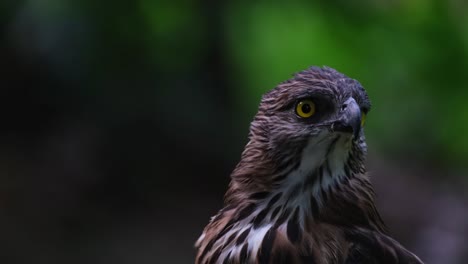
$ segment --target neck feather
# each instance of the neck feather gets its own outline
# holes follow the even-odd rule
[[[276,234],[278,242],[285,238],[287,243],[296,244],[316,235],[314,225],[327,224],[344,227],[361,227],[386,233],[385,227],[374,205],[374,192],[366,174],[364,164],[365,139],[354,141],[340,137],[332,137],[328,139],[297,143],[301,147],[289,146],[290,151],[286,159],[275,153],[268,152],[268,148],[257,142],[251,142],[247,145],[240,162],[231,176],[232,180],[225,200],[226,206],[212,220],[205,230],[197,245],[200,249],[197,259],[237,259],[246,260],[254,256],[263,254],[261,248],[271,235]]]
[[[366,147],[364,139],[353,141],[348,137],[338,136],[333,137],[312,139],[307,142],[299,142],[296,146],[306,146],[301,148],[292,146],[288,148],[292,151],[286,156],[291,158],[277,158],[285,156],[267,154],[269,149],[256,142],[249,142],[244,153],[241,161],[232,174],[232,181],[226,196],[226,206],[241,208],[247,206],[254,208],[251,213],[256,219],[257,225],[268,223],[279,225],[285,220],[280,214],[286,214],[288,219],[297,214],[297,220],[300,228],[304,228],[309,221],[323,221],[341,225],[355,225],[368,227],[381,231],[385,229],[374,204],[375,195],[366,173],[364,164]],[[260,217],[255,216],[260,213]]]

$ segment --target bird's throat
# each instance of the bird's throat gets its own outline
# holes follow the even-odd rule
[[[342,185],[346,179],[352,177],[354,172],[349,168],[348,161],[351,157],[352,149],[352,142],[350,138],[345,136],[336,135],[320,138],[311,138],[302,151],[296,165],[293,170],[288,171],[277,189],[272,190],[271,197],[281,194],[286,197],[278,202],[285,208],[291,208],[291,211],[298,207],[298,213],[301,219],[318,218],[321,207],[326,206],[326,201],[337,191],[337,187]]]
[[[272,232],[285,239],[287,243],[296,244],[315,234],[307,233],[311,226],[332,220],[336,223],[341,216],[346,222],[347,218],[339,215],[347,212],[335,210],[336,204],[341,203],[343,192],[347,192],[351,183],[361,167],[361,163],[354,160],[357,154],[353,152],[352,144],[348,138],[336,136],[323,139],[311,139],[300,152],[300,156],[287,166],[283,166],[282,172],[276,172],[276,187],[268,191],[260,190],[251,193],[243,192],[238,186],[236,194],[243,198],[232,200],[212,222],[222,226],[219,237],[214,237],[212,248],[225,248],[220,258],[225,258],[230,254],[239,258],[243,253],[254,256],[262,253],[261,248],[265,240]],[[356,206],[356,214],[360,220],[365,211]],[[230,190],[234,190],[238,182],[234,181]],[[227,196],[234,195],[228,192]]]

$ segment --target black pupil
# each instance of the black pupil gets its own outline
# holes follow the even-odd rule
[[[310,104],[306,104],[308,103],[304,104],[303,103],[301,110],[302,108],[302,112],[307,114],[308,113],[311,111],[311,107]]]

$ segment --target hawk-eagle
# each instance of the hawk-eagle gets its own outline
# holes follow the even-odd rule
[[[257,113],[250,127],[249,140],[242,154],[240,161],[232,173],[229,188],[226,194],[224,207],[213,217],[196,244],[197,250],[196,263],[361,263],[423,263],[420,259],[390,237],[374,203],[375,195],[365,168],[365,161],[367,149],[363,126],[371,106],[366,92],[359,82],[327,67],[312,67],[296,74],[293,78],[282,83],[263,96]]]

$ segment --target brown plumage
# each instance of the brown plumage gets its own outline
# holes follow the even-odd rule
[[[248,142],[242,154],[241,160],[231,175],[231,182],[225,197],[225,207],[213,217],[196,244],[198,251],[195,263],[377,263],[422,263],[418,258],[390,237],[374,203],[374,192],[366,172],[364,163],[367,150],[362,124],[363,117],[371,108],[366,92],[358,82],[330,68],[313,67],[297,74],[291,79],[281,84],[263,96],[258,112],[251,125]]]

